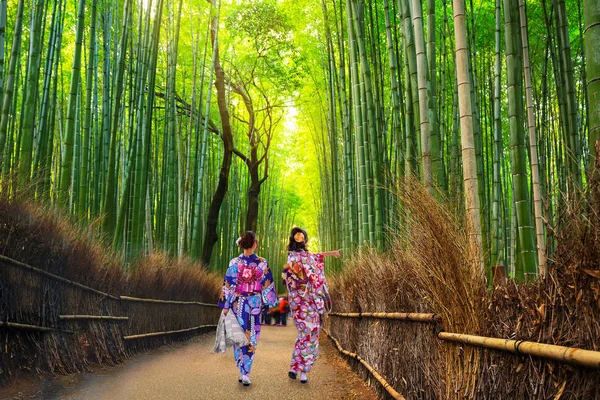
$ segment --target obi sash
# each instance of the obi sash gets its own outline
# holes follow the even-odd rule
[[[238,272],[236,286],[236,293],[242,294],[255,293],[260,293],[262,290],[262,286],[261,279],[263,275],[263,272],[253,260],[248,264],[245,260],[240,257],[238,265]]]
[[[252,282],[245,282],[237,283],[236,288],[236,293],[244,294],[258,292],[260,293],[262,288],[260,281],[256,281]]]

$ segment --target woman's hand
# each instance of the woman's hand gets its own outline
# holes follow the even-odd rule
[[[334,256],[335,258],[339,258],[341,256],[340,253],[341,249],[338,250],[321,253],[324,256]]]
[[[226,317],[227,313],[228,315],[229,309],[223,309],[223,312]]]

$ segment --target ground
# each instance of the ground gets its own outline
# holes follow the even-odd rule
[[[112,400],[193,399],[217,400],[222,399],[295,399],[350,399],[373,400],[377,398],[361,378],[356,375],[340,357],[326,336],[322,333],[319,359],[309,375],[309,381],[306,385],[288,378],[287,373],[296,331],[293,326],[283,327],[263,327],[251,376],[252,385],[244,388],[238,381],[239,374],[233,360],[231,349],[225,354],[213,354],[214,334],[207,334],[184,343],[137,355],[120,365],[113,367],[96,367],[93,373],[80,374],[48,379],[34,384],[19,382],[0,392],[0,399],[108,399]]]

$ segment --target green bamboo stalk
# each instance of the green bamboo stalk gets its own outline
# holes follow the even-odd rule
[[[500,159],[503,148],[502,141],[501,102],[501,54],[500,50],[501,40],[501,0],[496,0],[495,11],[495,57],[494,80],[494,112],[493,110],[494,122],[493,171],[493,193],[491,235],[492,233],[491,250],[491,267],[504,268],[504,261],[501,243],[502,239],[501,207],[502,189],[500,170]]]
[[[45,178],[49,175],[49,171],[45,171],[46,157],[53,156],[47,152],[50,133],[47,127],[50,125],[49,116],[49,110],[51,90],[51,84],[54,68],[54,64],[58,62],[57,51],[57,43],[59,40],[59,31],[62,20],[62,5],[58,8],[58,2],[55,2],[53,8],[50,29],[50,35],[45,64],[42,91],[42,97],[39,122],[38,128],[39,136],[37,140],[33,165],[35,178],[37,187],[36,192],[39,197],[45,192],[45,186],[49,180]]]
[[[475,258],[471,261],[474,265],[479,265],[479,270],[472,271],[477,274],[484,275],[484,267],[481,234],[479,196],[475,149],[473,134],[473,127],[470,86],[470,80],[468,68],[467,39],[465,24],[465,5],[464,0],[453,0],[453,9],[455,28],[456,67],[458,86],[458,100],[460,111],[461,142],[462,146],[465,201],[467,216],[469,243],[471,250],[471,256]]]
[[[208,139],[209,133],[208,128],[211,106],[212,89],[214,78],[214,69],[217,53],[213,50],[211,61],[209,68],[209,81],[203,123],[201,146],[197,156],[200,157],[198,161],[198,172],[196,176],[197,186],[196,190],[194,222],[192,235],[191,256],[194,260],[200,258],[201,252],[202,227],[204,222],[202,219],[203,213],[201,207],[203,203],[202,198],[204,186],[207,155]],[[203,74],[201,82],[200,90],[203,91],[204,69],[206,62],[207,47],[204,51],[205,56],[203,64]],[[206,39],[206,45],[209,41],[209,34],[211,27],[210,12],[209,17]],[[212,42],[212,48],[216,49],[218,37],[216,34]],[[214,3],[211,7],[211,12],[214,5]],[[200,108],[203,102],[200,101]]]
[[[511,167],[514,185],[513,193],[517,214],[517,223],[519,246],[517,271],[522,270],[524,275],[517,275],[517,279],[533,279],[537,273],[536,255],[533,223],[530,209],[527,170],[527,160],[524,145],[523,118],[522,113],[523,106],[522,81],[522,61],[521,56],[522,52],[521,35],[519,28],[518,4],[516,0],[504,0],[504,10],[507,72],[507,86],[509,106],[508,115],[510,130]]]
[[[543,220],[542,207],[539,166],[537,146],[537,133],[535,121],[535,115],[533,103],[533,94],[530,62],[529,59],[529,52],[527,18],[524,0],[519,0],[519,5],[521,25],[522,45],[526,97],[530,147],[530,163],[531,167],[534,205],[534,211],[536,230],[538,261],[538,269],[542,278],[546,276],[547,263],[545,239],[545,232]]]
[[[566,114],[565,116],[566,122],[567,152],[568,161],[570,168],[569,186],[574,190],[578,190],[582,184],[580,161],[581,154],[577,124],[578,114],[575,88],[573,64],[571,54],[569,31],[567,19],[565,1],[563,0],[554,0],[554,5],[557,24],[558,35],[557,36],[561,58],[561,70],[566,92],[565,101]]]
[[[420,125],[421,131],[421,155],[422,177],[425,186],[432,196],[434,193],[432,165],[430,143],[431,136],[430,132],[429,119],[431,116],[428,109],[428,92],[427,88],[428,84],[428,64],[424,36],[422,12],[422,5],[420,0],[411,0],[411,13],[413,22],[415,43],[418,86]]]
[[[92,133],[92,96],[94,77],[94,59],[96,48],[96,22],[97,0],[92,0],[91,11],[91,23],[87,65],[86,82],[86,101],[83,134],[81,165],[79,169],[80,174],[79,179],[79,189],[77,207],[79,218],[86,218],[89,206],[88,197],[89,184],[88,179],[88,166],[90,150],[90,141]]]
[[[391,25],[389,6],[389,0],[384,0],[384,10],[386,29],[387,46],[388,52],[390,71],[390,88],[392,100],[392,124],[393,134],[396,139],[402,136],[400,117],[401,119],[400,108],[401,99],[400,88],[398,82],[398,66],[396,56],[393,45],[394,45],[393,35]]]
[[[369,233],[367,172],[364,147],[365,145],[362,113],[360,105],[361,97],[358,59],[357,40],[353,25],[354,12],[350,1],[346,1],[346,8],[347,24],[350,47],[350,70],[352,90],[352,102],[354,106],[354,125],[357,168],[358,204],[359,215],[358,234],[358,243],[361,245],[367,241]]]
[[[376,244],[377,249],[383,249],[383,217],[382,198],[380,186],[382,173],[380,160],[379,137],[376,121],[376,113],[374,101],[370,67],[368,62],[362,25],[360,18],[358,18],[358,10],[357,5],[353,2],[353,24],[356,35],[360,60],[360,65],[364,87],[364,95],[366,99],[368,134],[370,174],[372,179],[371,185],[373,198],[369,197],[369,201],[372,205],[372,221],[370,224],[370,240]]]
[[[415,154],[420,154],[420,140],[421,135],[420,118],[416,54],[410,9],[408,0],[398,0],[398,4],[402,23],[402,30],[406,59],[407,104],[406,126],[407,134],[407,161],[411,168],[406,169],[407,176],[411,174],[416,175],[421,168],[421,164],[416,162]]]
[[[584,19],[585,23],[584,36],[584,40],[586,55],[587,93],[589,105],[589,132],[590,168],[593,169],[593,161],[599,166],[600,160],[600,146],[599,142],[600,138],[600,53],[597,48],[600,38],[600,3],[593,0],[584,0]],[[600,173],[597,169],[596,173]]]
[[[0,3],[0,99],[2,99],[4,94],[4,80],[5,58],[5,38],[6,24],[7,4],[7,0],[1,0]]]
[[[31,173],[36,105],[41,58],[41,47],[43,32],[42,27],[44,8],[44,0],[36,0],[34,15],[32,22],[32,31],[30,35],[30,52],[28,55],[28,72],[24,98],[22,133],[21,139],[16,143],[20,143],[19,162],[19,176],[18,180],[20,185],[25,185],[29,182]]]
[[[112,110],[109,123],[110,123],[109,133],[110,139],[110,146],[108,153],[107,177],[104,195],[103,214],[104,214],[103,225],[103,231],[110,236],[114,235],[116,212],[116,175],[117,171],[116,166],[117,157],[118,129],[122,105],[121,102],[123,95],[123,79],[125,67],[125,59],[129,29],[130,10],[131,6],[131,0],[125,0],[122,25],[121,35],[118,46],[119,51],[115,66],[116,74],[113,86],[111,92],[114,97],[112,100]]]

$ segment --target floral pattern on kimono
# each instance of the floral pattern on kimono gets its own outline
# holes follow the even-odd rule
[[[249,343],[245,346],[234,346],[234,359],[241,374],[246,375],[250,373],[257,344],[260,334],[261,327],[260,320],[262,306],[274,307],[277,303],[277,298],[274,286],[272,273],[265,259],[252,254],[248,257],[242,255],[231,260],[225,276],[222,292],[218,305],[223,308],[234,312],[240,325],[245,333]]]
[[[290,369],[297,372],[309,372],[318,355],[319,336],[321,316],[324,312],[324,299],[327,295],[327,285],[324,273],[324,256],[320,254],[314,254],[304,251],[299,252],[289,252],[286,266],[282,274],[289,293],[288,298],[293,319],[298,332],[292,356]]]

